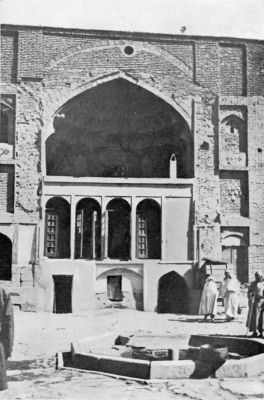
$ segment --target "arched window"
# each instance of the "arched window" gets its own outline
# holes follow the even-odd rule
[[[131,208],[129,204],[123,199],[118,198],[110,201],[107,206],[108,233],[108,251],[107,253],[109,258],[114,259],[128,260],[130,257],[130,218]]]
[[[97,201],[93,199],[86,198],[79,201],[76,208],[76,224],[75,247],[75,258],[86,259],[100,259],[101,255],[101,210],[100,206]]]
[[[46,205],[45,236],[45,256],[52,258],[70,258],[70,206],[68,202],[62,198],[56,197],[49,200]]]
[[[232,234],[225,237],[222,242],[222,259],[229,264],[229,266],[233,268],[233,271],[237,278],[242,284],[248,282],[248,246],[246,242],[241,235]]]
[[[147,199],[140,202],[137,207],[137,236],[136,240],[137,246],[137,258],[154,259],[161,259],[161,215],[160,206],[153,200]]]
[[[222,120],[221,125],[221,145],[222,159],[225,158],[228,164],[233,163],[242,165],[246,166],[247,160],[247,133],[246,122],[241,118],[235,115],[231,114]]]

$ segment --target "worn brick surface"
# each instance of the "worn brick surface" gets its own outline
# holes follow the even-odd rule
[[[14,148],[15,160],[13,164],[7,160],[1,167],[0,202],[1,211],[13,213],[10,204],[14,204],[14,221],[17,225],[22,221],[40,222],[41,179],[45,175],[42,143],[44,136],[54,132],[53,121],[54,114],[70,99],[103,82],[120,76],[151,91],[161,97],[179,112],[187,122],[193,135],[195,180],[194,188],[195,228],[200,232],[198,242],[199,252],[195,253],[194,261],[203,256],[221,257],[220,223],[238,230],[242,226],[249,229],[249,277],[257,269],[264,269],[264,138],[263,134],[264,124],[264,43],[259,41],[236,39],[225,39],[93,31],[15,26],[3,26],[1,46],[2,53],[1,64],[2,77],[1,93],[15,95],[16,109],[15,143]],[[220,124],[231,116],[236,117],[241,121],[241,130],[229,131]],[[126,45],[132,46],[134,50],[133,56],[128,56],[123,52]],[[13,169],[15,177],[15,184],[10,177]],[[5,216],[0,220],[0,225],[6,223]],[[10,187],[16,185],[12,193]]]

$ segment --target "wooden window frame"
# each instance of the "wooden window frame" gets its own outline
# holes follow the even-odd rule
[[[51,209],[47,210],[46,209],[45,218],[45,256],[49,257],[50,258],[56,258],[58,255],[58,213]],[[48,216],[50,215],[54,215],[55,217],[55,230],[54,237],[55,235],[54,244],[54,253],[52,254],[47,251],[48,247],[48,242],[50,242],[53,240],[48,240],[48,236],[49,232],[48,229],[49,227],[48,222],[49,224],[49,220]]]

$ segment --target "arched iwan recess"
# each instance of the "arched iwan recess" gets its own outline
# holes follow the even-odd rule
[[[118,78],[101,84],[84,92],[66,103],[60,110],[60,114],[54,117],[54,126],[55,132],[46,140],[46,162],[48,175],[68,176],[143,177],[169,177],[169,163],[171,154],[176,153],[178,169],[177,176],[189,178],[193,176],[193,139],[187,123],[181,115],[166,102],[149,91],[122,78]]]
[[[187,285],[184,279],[178,274],[174,270],[160,277],[158,284],[158,296],[157,313],[170,313],[181,314],[188,313],[189,309],[188,304],[188,290]]]

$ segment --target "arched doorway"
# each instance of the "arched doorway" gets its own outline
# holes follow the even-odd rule
[[[57,197],[53,198],[49,199],[46,205],[45,226],[45,255],[50,258],[70,258],[70,205],[65,199]]]
[[[138,204],[136,213],[137,217],[137,235],[136,239],[137,249],[137,258],[154,259],[161,259],[161,212],[159,204],[155,201],[150,199],[145,199]]]
[[[245,239],[240,235],[233,233],[225,237],[222,241],[222,260],[228,263],[229,267],[233,268],[233,272],[236,276],[240,283],[248,283],[248,245]]]
[[[97,260],[101,258],[101,209],[99,204],[95,199],[86,198],[79,201],[76,208],[76,224],[75,247],[75,258],[80,259],[97,259]]]
[[[188,290],[186,282],[181,276],[174,271],[172,271],[160,277],[158,284],[158,296],[157,313],[167,313],[184,314],[189,312],[188,297]]]
[[[128,260],[130,257],[130,218],[131,208],[129,204],[124,199],[118,198],[110,201],[107,206],[108,237],[107,246],[108,246],[107,253],[109,258],[113,259]]]
[[[0,234],[0,250],[1,248],[0,255],[0,280],[5,280],[10,281],[12,278],[12,243],[10,239],[6,236],[2,234]]]

